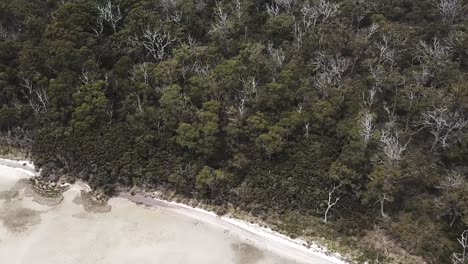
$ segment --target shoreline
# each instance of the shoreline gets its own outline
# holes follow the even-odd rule
[[[120,192],[116,197],[124,198],[132,202],[152,208],[165,208],[195,219],[206,222],[226,230],[233,230],[252,242],[257,246],[279,253],[281,255],[291,257],[307,263],[312,258],[318,258],[332,263],[343,264],[347,263],[340,254],[327,251],[325,247],[321,247],[315,243],[310,244],[310,247],[305,246],[307,242],[300,239],[293,239],[269,228],[263,227],[255,223],[251,223],[243,220],[226,216],[219,216],[215,213],[198,207],[192,207],[186,204],[155,198],[148,197],[138,193],[133,195],[128,192]],[[291,253],[291,249],[295,251]]]
[[[155,198],[148,197],[139,193],[133,195],[128,192],[121,192],[114,197],[123,198],[138,205],[143,205],[152,208],[161,208],[170,210],[174,212],[194,219],[200,221],[206,222],[217,227],[225,230],[225,232],[232,232],[241,237],[243,237],[260,247],[277,253],[281,255],[291,257],[305,263],[316,263],[321,260],[328,263],[333,263],[342,264],[347,263],[341,255],[337,253],[333,253],[315,243],[310,244],[300,239],[293,239],[285,235],[265,227],[239,219],[226,216],[219,216],[213,212],[197,207],[192,207],[186,204]],[[21,160],[0,159],[0,166],[5,166],[20,170],[26,173],[30,176],[35,176],[39,175],[32,162]]]
[[[30,176],[37,176],[40,174],[35,169],[34,163],[28,160],[16,160],[0,158],[0,166],[3,166],[12,168],[20,170],[20,171],[24,172]]]

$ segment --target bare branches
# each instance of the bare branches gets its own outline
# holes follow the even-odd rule
[[[358,118],[358,122],[360,127],[360,134],[363,139],[365,145],[367,145],[372,137],[375,127],[375,115],[370,111],[375,101],[376,97],[376,89],[377,88],[373,87],[369,89],[368,93],[363,93],[363,98],[362,96],[363,101],[361,105],[362,110]]]
[[[258,94],[258,82],[256,78],[254,77],[250,77],[246,78],[241,78],[241,81],[243,85],[243,93],[247,95],[250,98],[256,98]]]
[[[239,22],[240,22],[242,17],[243,13],[241,2],[240,0],[235,0],[235,9],[234,7],[236,15],[236,16]]]
[[[438,38],[434,38],[433,43],[429,45],[421,40],[419,47],[420,56],[417,57],[422,63],[432,65],[440,66],[448,64],[450,62],[452,54],[452,49],[451,47],[440,42]]]
[[[308,3],[303,6],[301,10],[302,18],[302,22],[304,26],[307,30],[315,27],[319,23],[325,24],[329,19],[335,16],[338,12],[339,5],[331,3],[325,0],[319,0],[318,4],[312,5]]]
[[[26,90],[25,94],[30,106],[33,110],[35,115],[38,116],[47,113],[48,109],[49,102],[46,90],[41,86],[39,86],[35,85],[33,81],[31,79],[23,77],[22,80],[21,86]]]
[[[460,245],[462,248],[462,252],[458,253],[455,253],[455,251],[452,255],[452,263],[455,264],[465,264],[468,260],[468,230],[465,230],[457,240]]]
[[[321,52],[318,52],[316,58],[312,63],[312,64],[316,66],[318,73],[313,77],[313,81],[316,87],[323,96],[328,96],[328,89],[331,87],[341,88],[342,86],[343,75],[351,64],[351,60],[348,58],[344,58],[339,56],[331,57],[333,58],[328,57]]]
[[[137,82],[142,82],[145,84],[149,84],[149,64],[146,62],[143,63],[134,65],[133,66],[129,73],[131,77],[130,77],[132,81]]]
[[[452,172],[448,174],[447,174],[443,180],[441,182],[438,187],[446,190],[457,188],[463,185],[465,182],[464,176],[461,173],[457,172]]]
[[[387,130],[383,129],[381,133],[380,140],[382,147],[383,152],[388,161],[393,163],[396,162],[400,161],[403,157],[402,156],[403,153],[406,149],[408,142],[407,143],[403,145],[400,141],[399,134],[397,129],[389,129]]]
[[[367,31],[367,39],[369,39],[378,31],[379,27],[380,26],[376,23],[373,23],[369,28]]]
[[[458,0],[439,0],[436,4],[438,9],[444,20],[445,21],[451,24],[455,22],[464,12],[464,10],[462,6],[462,1]]]
[[[274,46],[272,42],[269,42],[268,45],[267,50],[269,55],[273,62],[275,70],[276,69],[281,68],[284,62],[285,58],[285,52],[281,49],[283,48],[274,48]]]
[[[274,2],[280,6],[289,13],[292,9],[296,1],[297,0],[274,0]]]
[[[221,2],[216,2],[216,7],[215,12],[216,20],[212,27],[211,31],[212,33],[219,32],[223,34],[227,34],[229,30],[232,26],[232,23],[229,18],[227,13],[223,8],[220,3]]]
[[[381,215],[383,218],[387,218],[389,216],[385,213],[384,209],[384,205],[385,201],[390,201],[390,198],[387,197],[386,194],[382,194],[380,195],[379,195],[380,211]]]
[[[248,100],[246,94],[241,92],[237,98],[236,109],[238,113],[240,119],[242,119],[244,116],[246,112],[246,104]]]
[[[92,29],[95,33],[97,36],[101,36],[104,30],[104,23],[103,18],[100,14],[96,19],[96,25],[92,27]]]
[[[237,96],[236,97],[235,110],[239,118],[239,120],[243,118],[244,118],[245,115],[247,111],[247,103],[253,99],[257,98],[258,90],[258,85],[257,81],[255,77],[249,77],[247,78],[241,78],[240,81],[242,82],[243,86],[243,90],[239,91]]]
[[[112,27],[114,32],[116,32],[117,23],[123,18],[123,17],[120,10],[120,6],[118,5],[114,7],[111,0],[107,0],[106,4],[102,6],[98,5],[97,6],[97,7],[99,14],[98,22],[99,28],[97,31],[95,29],[96,35],[100,30],[101,34],[103,29],[102,22],[103,21],[109,22]]]
[[[298,50],[302,45],[303,43],[304,31],[302,28],[301,24],[297,22],[295,22],[294,25],[294,45]]]
[[[308,3],[303,6],[301,10],[302,18],[302,22],[305,28],[307,29],[312,28],[316,26],[319,20],[320,14],[317,7]]]
[[[194,62],[191,70],[196,74],[200,76],[207,76],[211,74],[212,74],[213,71],[209,64],[204,64],[198,60],[196,60],[195,63]]]
[[[334,183],[332,190],[328,192],[328,200],[326,201],[327,207],[327,208],[324,213],[324,216],[323,220],[326,224],[327,223],[328,217],[328,213],[331,208],[335,205],[337,204],[337,203],[340,199],[340,197],[335,198],[333,202],[332,203],[332,198],[333,194],[337,189],[341,187],[341,182],[337,187]]]
[[[280,14],[283,9],[286,13],[290,13],[295,4],[295,0],[272,0],[274,1],[271,4],[267,4],[266,6],[266,10],[269,15],[272,16],[276,16]]]
[[[89,83],[94,81],[96,77],[96,73],[95,75],[94,73],[89,71],[83,67],[82,68],[82,73],[79,77],[80,81],[85,85]]]
[[[363,93],[363,99],[362,108],[365,110],[370,111],[370,110],[376,99],[377,88],[373,87],[369,89],[367,94],[365,93]]]
[[[364,110],[361,114],[359,118],[359,122],[361,130],[360,131],[360,135],[361,135],[363,139],[365,144],[367,145],[371,138],[374,131],[375,126],[374,119],[375,119],[374,115],[367,110]]]
[[[317,6],[319,14],[321,15],[321,21],[322,25],[324,23],[330,18],[336,15],[337,14],[339,5],[331,3],[325,0],[319,0],[319,2]]]
[[[425,128],[428,128],[430,132],[434,137],[434,140],[431,149],[433,151],[440,147],[445,149],[449,146],[449,142],[453,135],[455,131],[462,130],[468,123],[468,119],[461,110],[450,111],[447,107],[440,107],[433,110],[422,113],[420,124]]]
[[[143,39],[139,41],[146,50],[154,59],[158,60],[162,60],[167,57],[170,46],[176,39],[172,37],[168,32],[157,30],[159,29],[151,28],[149,26],[143,30]]]
[[[177,9],[177,0],[161,0],[159,3],[163,11],[168,19],[169,20],[177,24],[181,22],[183,15],[182,11]]]
[[[390,42],[388,38],[384,35],[382,41],[379,43],[377,43],[377,47],[379,51],[379,62],[377,63],[381,64],[387,62],[389,63],[391,67],[392,67],[395,61],[395,53],[396,53],[395,49],[390,46]]]
[[[275,2],[271,3],[273,4],[268,4],[266,5],[266,9],[267,13],[271,16],[278,16],[280,13],[280,6]]]

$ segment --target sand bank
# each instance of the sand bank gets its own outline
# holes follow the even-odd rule
[[[220,217],[214,213],[200,208],[196,208],[183,204],[144,196],[139,194],[133,195],[129,193],[120,193],[119,196],[140,204],[151,207],[160,208],[165,208],[179,214],[204,222],[222,229],[228,232],[232,232],[249,241],[256,246],[265,250],[274,252],[282,256],[291,258],[304,263],[346,263],[339,254],[333,254],[327,251],[326,248],[320,247],[314,244],[309,247],[305,246],[306,242],[299,239],[292,239],[284,235],[267,228],[238,219],[224,216]]]
[[[0,258],[9,264],[35,263],[39,264],[96,263],[163,263],[167,264],[178,263],[197,264],[201,263],[226,264],[299,264],[312,263],[316,264],[345,263],[336,256],[328,256],[325,251],[314,247],[308,248],[301,245],[301,241],[291,239],[270,230],[243,221],[225,217],[217,217],[214,213],[182,204],[122,193],[119,197],[109,199],[109,204],[112,208],[111,212],[100,214],[89,213],[72,201],[84,190],[89,191],[89,187],[81,183],[77,183],[64,193],[63,202],[53,207],[42,207],[34,204],[27,198],[4,202],[0,199],[0,222],[4,222],[0,227]],[[24,170],[0,167],[0,190],[11,188],[18,179],[30,177]],[[18,217],[22,219],[17,226],[13,224]],[[151,209],[140,206],[134,203],[149,205]]]

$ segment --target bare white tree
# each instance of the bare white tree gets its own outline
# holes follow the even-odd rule
[[[100,14],[96,19],[96,25],[92,26],[92,30],[94,31],[97,36],[101,36],[104,31],[104,21],[102,16]]]
[[[450,23],[454,23],[464,12],[463,6],[462,5],[462,1],[458,0],[434,0],[436,3],[438,9],[444,20],[445,21]]]
[[[385,126],[390,129],[394,128],[398,117],[395,113],[395,104],[394,104],[391,106],[388,105],[386,101],[384,101],[383,104],[383,108],[387,114],[388,121],[386,122]]]
[[[342,88],[343,75],[351,64],[351,60],[340,56],[330,57],[327,56],[321,52],[318,52],[315,59],[312,63],[317,69],[317,74],[313,77],[313,81],[316,87],[323,96],[328,96],[328,88],[333,87]]]
[[[381,86],[383,83],[383,78],[385,75],[385,71],[384,67],[380,64],[375,64],[377,65],[369,65],[369,72],[374,82],[374,87],[378,89],[382,87]]]
[[[447,174],[443,180],[441,182],[438,187],[444,189],[450,189],[457,188],[464,184],[465,180],[464,181],[464,177],[461,173],[457,172],[452,172],[448,174]]]
[[[385,35],[382,37],[382,41],[376,44],[377,48],[379,51],[379,62],[377,63],[381,64],[386,62],[390,64],[390,66],[393,66],[395,59],[396,50],[395,49],[391,47],[389,38]]]
[[[320,94],[324,97],[328,97],[328,95],[330,87],[334,86],[335,82],[333,76],[327,72],[319,72],[314,76],[312,80],[316,89],[317,89]]]
[[[304,29],[302,27],[301,23],[295,22],[294,25],[294,46],[298,49],[302,46],[303,42],[304,33]]]
[[[246,104],[248,100],[248,98],[245,93],[241,92],[240,92],[238,97],[237,98],[236,109],[238,113],[239,118],[242,119],[244,116],[246,112],[247,108],[246,109]]]
[[[351,64],[351,60],[349,58],[345,58],[340,56],[330,57],[326,56],[325,54],[321,52],[317,52],[316,55],[316,59],[311,63],[316,66],[319,71],[325,72],[329,72],[330,74],[338,79],[342,79],[342,76],[344,72],[348,69]]]
[[[84,85],[89,84],[89,83],[94,81],[97,76],[93,72],[88,70],[84,67],[82,67],[82,73],[79,77],[80,80]]]
[[[106,114],[108,118],[108,123],[109,125],[112,124],[114,112],[114,102],[112,101],[106,108]]]
[[[143,99],[140,97],[143,97],[139,94],[141,93],[136,93],[135,98],[136,96],[136,99],[134,105],[135,110],[140,114],[142,114],[144,112],[143,105],[143,101],[142,103]]]
[[[26,90],[25,94],[30,106],[33,110],[35,115],[38,116],[47,113],[48,109],[49,102],[46,90],[43,87],[35,85],[33,81],[29,78],[23,77],[22,80],[21,86]]]
[[[367,33],[367,39],[369,39],[376,33],[377,33],[378,30],[380,26],[376,23],[375,22],[368,28]]]
[[[270,57],[273,62],[275,70],[280,68],[282,67],[286,56],[285,53],[281,47],[279,48],[275,48],[272,42],[269,42],[268,45],[267,50]]]
[[[437,38],[434,38],[432,44],[428,44],[425,42],[421,41],[419,47],[419,51],[420,55],[417,58],[422,62],[426,64],[431,64],[439,66],[445,65],[450,62],[453,50],[450,46],[443,43]]]
[[[302,17],[302,22],[305,28],[307,29],[315,27],[319,21],[320,14],[318,9],[317,6],[307,3],[302,7],[301,11]]]
[[[304,128],[306,132],[305,131],[305,136],[308,137],[309,136],[310,128],[310,123],[306,123],[304,126]]]
[[[415,86],[420,87],[424,87],[427,82],[428,82],[430,78],[434,76],[431,72],[429,68],[425,65],[423,65],[421,70],[419,71],[413,71],[413,81]]]
[[[149,84],[149,63],[145,62],[144,63],[133,65],[132,69],[129,71],[131,80],[135,82],[142,82],[146,84]]]
[[[403,157],[402,156],[403,153],[406,149],[408,142],[406,144],[402,144],[400,141],[399,134],[397,129],[382,129],[380,139],[380,144],[381,142],[383,152],[385,156],[389,162],[396,162],[400,161]]]
[[[324,213],[324,217],[323,220],[326,224],[327,223],[329,210],[335,205],[337,204],[337,203],[340,199],[340,197],[336,197],[333,202],[332,199],[332,197],[334,192],[339,188],[341,187],[341,182],[337,187],[334,183],[332,190],[328,192],[328,200],[326,201],[327,207],[327,208]]]
[[[274,0],[277,4],[281,6],[287,13],[291,12],[293,7],[294,7],[296,0]]]
[[[360,134],[363,139],[365,144],[367,145],[371,138],[374,131],[375,126],[374,121],[374,116],[371,112],[366,109],[360,115],[359,119],[360,129],[361,127]]]
[[[193,72],[198,75],[203,76],[207,76],[211,74],[212,74],[213,71],[210,65],[206,64],[204,64],[198,60],[197,60],[193,63],[192,70]]]
[[[236,16],[239,22],[241,21],[243,13],[242,5],[240,0],[235,0],[235,9],[234,7],[236,14]]]
[[[318,12],[320,13],[321,17],[321,23],[324,24],[330,18],[335,16],[338,12],[339,5],[338,4],[330,3],[329,1],[323,0],[319,0],[318,5]]]
[[[215,22],[212,26],[212,29],[209,31],[212,33],[218,32],[224,35],[228,33],[229,30],[232,26],[232,22],[229,18],[228,14],[223,8],[220,2],[216,2],[215,16],[216,18]]]
[[[390,201],[390,199],[385,195],[387,194],[382,194],[380,195],[379,196],[380,209],[381,215],[383,218],[387,218],[389,216],[385,213],[384,209],[384,205],[385,201]]]
[[[290,13],[292,10],[295,4],[296,0],[273,0],[271,4],[267,4],[266,7],[267,13],[271,16],[276,16],[280,14],[283,9],[286,13]]]
[[[356,39],[358,39],[362,40],[363,43],[368,43],[372,36],[376,35],[376,32],[377,34],[379,28],[378,24],[374,23],[370,26],[365,28],[358,29],[357,36],[356,34]]]
[[[451,192],[459,190],[464,187],[465,181],[464,176],[459,172],[453,171],[446,174],[444,178],[440,182],[437,188],[442,189],[446,192]],[[462,216],[462,212],[456,204],[451,202],[447,203],[440,202],[440,198],[438,204],[440,208],[445,208],[448,215],[450,219],[450,227],[452,227],[455,222],[457,218]]]
[[[315,4],[306,3],[301,9],[302,19],[303,26],[308,30],[315,27],[319,23],[325,24],[331,18],[335,16],[338,12],[339,5],[330,2],[325,0],[320,0]]]
[[[373,87],[369,89],[367,93],[363,93],[363,98],[362,108],[368,111],[370,110],[374,103],[376,99],[377,89],[374,87]]]
[[[115,33],[116,31],[117,24],[123,17],[121,13],[120,6],[118,5],[114,7],[111,0],[107,0],[107,2],[103,5],[97,5],[97,7],[99,14],[100,18],[104,21],[109,22],[112,27]],[[98,22],[99,24],[99,19]],[[102,24],[101,27],[102,29]]]
[[[428,128],[430,132],[434,137],[434,140],[432,145],[431,150],[435,150],[439,147],[446,149],[449,145],[451,139],[456,131],[462,130],[468,123],[468,119],[461,110],[450,111],[447,107],[439,107],[429,111],[422,113],[422,117],[420,123],[423,127]]]
[[[177,0],[161,0],[159,3],[163,12],[169,20],[174,22],[179,25],[181,21],[183,16],[182,11],[177,9]]]
[[[168,55],[169,49],[171,45],[176,39],[172,37],[168,32],[158,30],[158,29],[148,27],[143,30],[143,39],[140,41],[143,46],[152,57],[157,60],[163,60]]]
[[[130,77],[130,79],[134,82],[143,82],[143,83],[148,85],[149,83],[149,63],[145,62],[144,63],[133,65],[132,69],[129,71]],[[133,96],[134,96],[134,100],[133,105],[137,113],[142,114],[144,111],[144,96],[140,90],[136,89],[136,90]]]
[[[253,77],[243,78],[243,77],[239,80],[242,82],[243,86],[243,88],[242,93],[246,94],[250,99],[254,99],[257,97],[258,93],[258,82],[256,78],[254,77]]]
[[[466,264],[468,261],[468,230],[465,230],[457,240],[461,247],[462,247],[462,251],[459,253],[455,253],[455,251],[452,255],[452,263],[455,264]]]
[[[266,8],[267,14],[269,14],[271,16],[278,16],[280,13],[280,7],[276,2],[272,2],[274,3],[268,4],[267,3]]]

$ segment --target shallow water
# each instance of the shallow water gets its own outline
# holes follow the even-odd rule
[[[84,211],[81,206],[72,202],[81,189],[75,186],[65,193],[65,199],[60,205],[53,207],[39,205],[33,202],[31,198],[22,198],[21,192],[17,195],[3,192],[0,196],[0,263],[17,264],[73,264],[106,264],[134,263],[181,264],[290,264],[299,262],[281,257],[269,251],[261,249],[245,239],[219,227],[179,214],[167,208],[145,208],[122,198],[114,198],[109,201],[113,211],[103,214],[91,214]],[[8,190],[12,187],[17,179],[28,176],[10,168],[0,167],[0,192]]]

